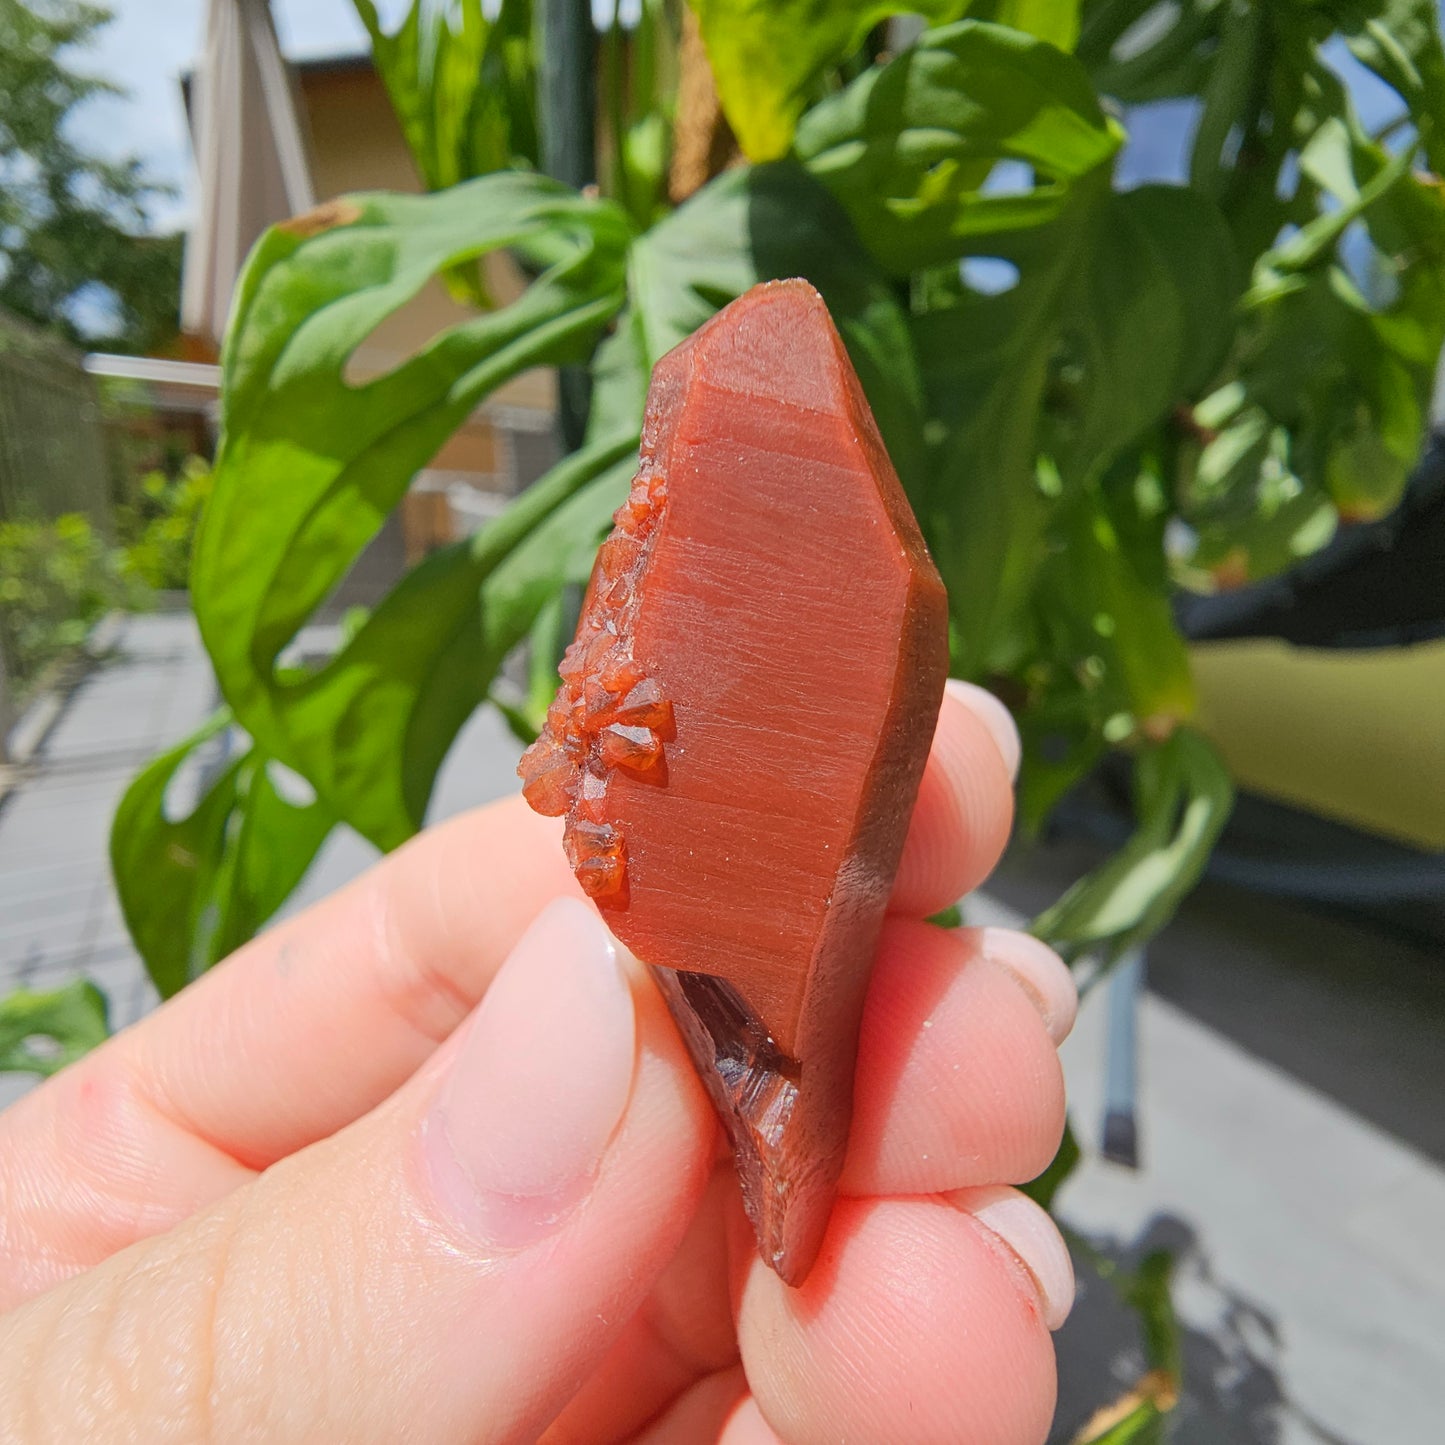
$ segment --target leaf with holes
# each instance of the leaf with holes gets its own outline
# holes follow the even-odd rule
[[[160,995],[169,997],[251,937],[271,917],[299,883],[337,820],[319,800],[291,799],[282,791],[272,762],[253,748],[245,748],[228,758],[223,750],[230,735],[230,715],[222,710],[192,736],[148,765],[130,784],[115,814],[110,841],[112,870],[125,922]],[[167,813],[166,797],[187,767],[196,771],[201,795],[188,813],[175,819]]]
[[[56,990],[39,992],[21,988],[0,999],[0,1072],[25,1072],[48,1077],[104,1041],[109,1033],[106,997],[88,980],[78,979]]]
[[[622,303],[629,225],[616,207],[583,198],[541,177],[502,172],[429,197],[364,195],[335,202],[321,214],[268,231],[243,274],[224,357],[223,441],[192,570],[192,600],[224,694],[262,754],[290,765],[314,786],[333,816],[349,821],[380,847],[393,847],[419,825],[443,743],[465,715],[460,703],[428,711],[445,687],[438,673],[472,644],[458,634],[476,614],[479,565],[493,566],[548,509],[566,498],[576,472],[520,504],[473,557],[453,552],[426,564],[375,611],[336,656],[314,673],[282,668],[281,652],[330,593],[439,445],[491,389],[531,366],[583,359]],[[510,305],[451,327],[393,370],[361,382],[347,375],[358,347],[439,270],[513,244],[546,252],[547,269]]]
[[[393,847],[421,825],[437,772],[458,730],[484,697],[507,652],[524,638],[540,605],[567,581],[584,577],[609,513],[626,495],[623,474],[635,466],[636,435],[623,434],[567,457],[474,536],[438,550],[403,578],[320,673],[289,685],[284,696],[284,724],[306,765],[303,773],[323,797],[341,800],[345,821],[383,848]],[[546,525],[557,514],[579,528],[575,534]]]

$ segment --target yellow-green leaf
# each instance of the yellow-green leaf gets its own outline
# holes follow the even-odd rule
[[[919,12],[939,23],[956,17],[965,10],[968,0],[916,0],[911,5],[889,0],[730,0],[688,0],[696,13],[725,114],[745,154],[754,161],[774,160],[786,155],[813,85],[824,72],[856,50],[872,27],[896,13]]]

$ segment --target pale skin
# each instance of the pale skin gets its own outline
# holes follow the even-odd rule
[[[789,1290],[758,1261],[713,1116],[646,971],[617,953],[564,866],[557,821],[535,817],[514,798],[432,829],[338,894],[254,941],[183,994],[0,1115],[0,1441],[424,1441],[760,1445],[867,1442],[1027,1445],[1045,1439],[1055,1399],[1051,1336],[1073,1296],[1066,1251],[1045,1214],[1005,1186],[1035,1176],[1051,1159],[1063,1125],[1063,1090],[1056,1050],[1076,1003],[1065,967],[1033,941],[993,929],[946,933],[921,921],[985,879],[1008,837],[1018,740],[998,707],[961,688],[946,696],[869,992],[849,1158],[822,1258],[801,1290]]]

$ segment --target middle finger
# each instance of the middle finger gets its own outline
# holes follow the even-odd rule
[[[995,928],[947,930],[896,917],[886,922],[864,1012],[856,1074],[852,1132],[841,1188],[847,1194],[883,1196],[942,1192],[976,1185],[1025,1182],[1040,1173],[1054,1156],[1064,1124],[1064,1087],[1057,1046],[1072,1025],[1077,998],[1067,967],[1046,946],[1025,935]]]

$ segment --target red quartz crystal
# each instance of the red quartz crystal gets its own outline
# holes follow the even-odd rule
[[[946,596],[823,299],[803,280],[755,286],[657,364],[648,396],[639,473],[599,555],[546,727],[519,767],[528,801],[541,812],[564,816],[568,861],[618,937],[653,969],[733,1142],[746,1205],[766,1261],[789,1283],[801,1282],[820,1248],[847,1142],[857,1037],[868,974],[934,727],[947,665]]]

